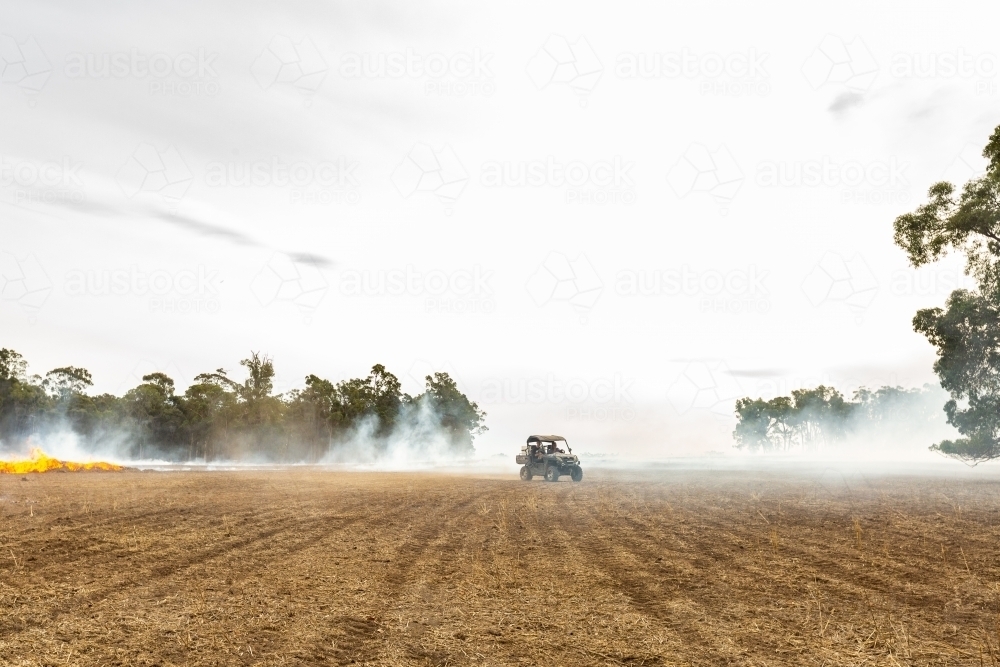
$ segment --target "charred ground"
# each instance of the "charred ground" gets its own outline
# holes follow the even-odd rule
[[[886,477],[730,472],[602,472],[591,468],[584,484],[524,483],[516,479],[418,474],[302,472],[50,474],[0,477],[0,665],[84,664],[179,665],[248,664],[640,664],[755,665],[852,664],[997,664],[1000,563],[996,557],[1000,499],[997,479]]]

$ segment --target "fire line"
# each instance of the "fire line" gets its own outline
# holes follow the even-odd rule
[[[92,462],[84,463],[64,461],[48,456],[39,448],[31,448],[30,458],[16,461],[0,461],[0,474],[22,474],[36,472],[63,471],[67,472],[88,471],[122,471],[125,467],[114,464],[103,462]]]

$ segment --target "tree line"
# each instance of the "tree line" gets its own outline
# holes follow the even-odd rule
[[[472,452],[474,438],[487,430],[484,412],[464,395],[446,372],[426,376],[424,391],[415,397],[402,392],[400,380],[379,363],[373,366],[368,376],[335,382],[310,374],[305,378],[304,387],[281,394],[274,394],[274,365],[271,357],[254,352],[240,362],[247,376],[241,381],[222,368],[195,376],[194,382],[180,394],[173,379],[160,371],[143,376],[142,383],[119,396],[108,394],[91,395],[92,377],[87,369],[71,366],[56,368],[43,376],[29,375],[27,361],[16,351],[0,347],[0,441],[6,449],[18,449],[31,438],[69,429],[90,449],[117,447],[120,454],[134,458],[160,457],[169,460],[229,460],[249,457],[275,461],[318,461],[332,455],[375,458],[390,445],[394,437],[405,437],[413,450],[432,445],[458,455]]]
[[[863,437],[868,441],[902,441],[929,437],[933,432],[942,430],[944,418],[941,406],[947,395],[941,388],[927,385],[919,389],[907,389],[885,386],[874,391],[863,387],[854,392],[852,399],[847,399],[834,388],[821,385],[816,388],[793,390],[790,396],[779,396],[769,400],[742,398],[736,402],[737,425],[733,433],[737,448],[755,452],[777,452],[806,451],[836,444],[852,437]]]
[[[992,133],[981,155],[989,161],[984,173],[969,180],[961,188],[947,181],[934,183],[928,190],[928,201],[894,220],[894,242],[904,251],[913,269],[931,265],[953,251],[965,257],[965,273],[975,281],[974,289],[954,289],[943,306],[919,309],[911,324],[935,349],[937,358],[933,367],[947,396],[942,397],[945,418],[961,437],[943,438],[929,449],[971,463],[1000,458],[1000,125]],[[905,397],[899,389],[885,388],[847,400],[832,388],[820,387],[769,400],[742,398],[737,404],[736,446],[755,450],[782,449],[844,437],[845,429],[857,422],[857,414],[868,414],[867,419],[877,419],[887,399],[892,404]],[[925,427],[922,416],[912,423]]]

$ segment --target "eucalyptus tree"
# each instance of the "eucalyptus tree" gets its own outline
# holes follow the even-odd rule
[[[984,174],[969,180],[960,190],[950,182],[937,182],[928,189],[928,200],[913,212],[899,216],[894,223],[894,241],[905,251],[913,268],[928,265],[953,252],[964,255],[967,274],[975,280],[976,290],[953,290],[943,308],[935,307],[919,310],[912,321],[914,329],[925,336],[938,352],[934,369],[951,398],[944,407],[948,420],[963,437],[939,442],[931,448],[947,455],[974,463],[1000,457],[1000,127],[996,127],[983,152],[989,163]]]

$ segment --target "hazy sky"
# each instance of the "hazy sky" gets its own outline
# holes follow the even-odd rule
[[[957,260],[913,272],[892,242],[892,220],[922,202],[928,185],[943,178],[963,181],[982,167],[981,149],[1000,117],[1000,51],[996,43],[997,7],[988,3],[829,3],[823,10],[796,3],[420,3],[67,3],[7,3],[3,13],[0,154],[0,345],[24,353],[36,373],[72,363],[92,370],[98,391],[124,392],[152,370],[168,372],[183,388],[197,373],[223,367],[233,372],[251,349],[274,356],[281,391],[299,386],[307,372],[342,380],[383,362],[415,394],[430,370],[448,370],[489,415],[480,451],[511,451],[530,432],[560,432],[585,451],[672,455],[730,448],[733,400],[741,395],[769,396],[822,382],[841,388],[932,382],[933,350],[909,325],[916,309],[939,304],[963,279]]]

